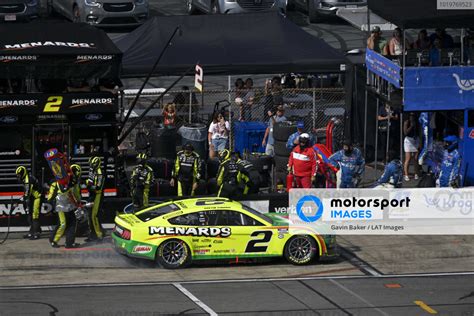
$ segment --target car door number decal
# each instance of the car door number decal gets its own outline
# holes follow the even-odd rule
[[[249,241],[245,250],[245,254],[246,253],[267,252],[266,251],[269,245],[264,243],[268,243],[271,239],[273,232],[271,231],[255,231],[249,236],[254,237],[258,236],[263,234],[263,238],[255,239],[253,239]]]

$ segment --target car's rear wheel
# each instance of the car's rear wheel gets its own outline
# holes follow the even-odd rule
[[[184,241],[176,239],[171,239],[163,242],[159,247],[157,251],[156,258],[157,262],[163,267],[167,269],[175,269],[184,267],[191,262],[191,256],[190,249]]]
[[[295,265],[302,265],[307,264],[313,261],[317,257],[318,253],[318,249],[316,243],[314,239],[307,235],[299,235],[293,237],[286,243],[284,251],[284,255],[287,261]]]
[[[80,11],[78,6],[76,4],[73,8],[72,17],[72,22],[76,23],[80,23],[81,22]]]

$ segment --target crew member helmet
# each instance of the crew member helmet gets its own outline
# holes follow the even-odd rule
[[[89,164],[93,169],[94,167],[94,169],[99,167],[101,163],[101,158],[97,156],[96,156],[89,158]]]
[[[23,166],[19,166],[16,170],[15,172],[17,177],[19,180],[23,180],[26,176],[27,174],[27,169]]]
[[[218,154],[218,156],[220,161],[224,161],[230,158],[230,151],[227,149],[225,149],[221,151]]]
[[[71,164],[71,170],[74,176],[79,177],[81,176],[82,171],[81,167],[77,164],[73,164],[72,166]]]

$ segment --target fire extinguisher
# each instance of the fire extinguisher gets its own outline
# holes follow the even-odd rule
[[[294,188],[294,183],[295,179],[293,174],[292,173],[288,173],[287,177],[286,178],[287,193],[288,191],[289,193],[290,189]]]

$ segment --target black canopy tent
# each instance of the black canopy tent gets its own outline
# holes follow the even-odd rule
[[[97,78],[108,78],[115,79],[119,78],[122,53],[114,44],[104,31],[86,24],[43,22],[35,22],[27,24],[0,24],[0,78],[13,78],[17,79],[26,78],[44,79]]]
[[[158,66],[155,75],[175,75],[180,74],[199,61],[206,75],[256,74],[285,73],[293,72],[304,73],[338,73],[342,71],[341,65],[346,64],[346,59],[342,54],[323,41],[309,34],[281,15],[272,12],[265,13],[238,15],[186,16],[155,17],[129,34],[116,40],[116,45],[123,51],[123,76],[128,77],[146,76],[176,27],[181,25],[181,36],[176,37]]]
[[[474,8],[467,10],[437,10],[437,0],[368,0],[369,9],[374,13],[387,20],[404,29],[411,28],[474,28]]]

